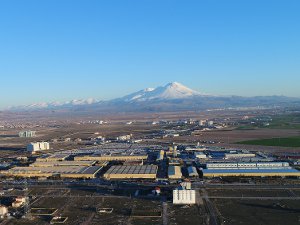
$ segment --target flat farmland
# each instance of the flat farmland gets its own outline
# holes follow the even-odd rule
[[[239,142],[236,144],[254,145],[268,146],[272,146],[291,147],[300,147],[300,137],[298,136],[294,137],[288,137],[282,138],[282,137],[266,139],[262,139],[243,141]]]
[[[238,144],[238,142],[249,141],[260,139],[283,138],[288,138],[292,137],[299,136],[300,130],[294,129],[264,129],[244,130],[228,129],[219,130],[205,131],[199,133],[199,135],[184,136],[176,137],[172,139],[164,139],[163,142],[170,141],[174,141],[178,143],[195,143],[205,141],[207,142],[212,141],[217,143],[212,145],[215,146],[234,148],[238,148],[252,150],[256,151],[275,152],[291,152],[300,151],[300,147],[293,147],[289,148],[289,147],[274,146],[252,145]]]

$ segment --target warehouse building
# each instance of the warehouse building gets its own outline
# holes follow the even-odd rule
[[[44,155],[36,159],[37,162],[47,162],[62,161],[66,160],[70,155],[68,154],[56,153],[58,154],[48,155]]]
[[[232,159],[247,158],[253,158],[257,156],[253,153],[225,153],[225,159]]]
[[[30,167],[47,167],[64,166],[92,166],[96,164],[96,161],[47,161],[45,162],[35,162],[30,165]]]
[[[135,166],[113,166],[104,174],[104,178],[109,179],[156,179],[156,176],[158,167],[155,165],[137,165]]]
[[[221,177],[228,176],[255,177],[267,177],[265,176],[283,177],[290,176],[295,177],[299,177],[300,175],[300,171],[299,171],[295,169],[213,169],[211,170],[207,169],[203,169],[203,176],[206,177]]]
[[[74,160],[77,161],[132,161],[147,160],[148,156],[146,155],[100,155],[102,156],[96,155],[91,155],[87,156],[80,156],[74,157]]]
[[[55,166],[53,167],[15,167],[9,170],[5,171],[1,171],[1,174],[3,174],[7,176],[22,177],[47,177],[58,176],[62,178],[95,178],[97,173],[103,168],[99,166]]]
[[[300,171],[296,170],[289,166],[289,163],[285,162],[254,162],[252,163],[206,163],[206,169],[202,170],[204,177],[211,177],[234,176],[253,176],[257,177],[272,176],[282,176],[280,177],[289,176],[300,176]]]
[[[168,169],[168,175],[169,179],[181,179],[182,177],[181,167],[179,166],[169,166]]]
[[[255,169],[261,169],[265,168],[266,169],[270,168],[271,169],[275,169],[290,168],[290,166],[288,162],[252,162],[248,163],[244,162],[238,163],[234,162],[230,162],[228,163],[207,163],[206,166],[207,169],[246,169],[250,168]]]

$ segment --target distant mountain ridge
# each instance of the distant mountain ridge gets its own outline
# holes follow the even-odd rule
[[[80,100],[75,100],[64,102],[39,103],[23,106],[12,107],[8,110],[15,110],[19,111],[28,110],[42,110],[87,111],[102,111],[111,112],[115,111],[122,112],[129,112],[127,111],[137,112],[141,111],[146,112],[167,111],[186,110],[199,110],[223,108],[242,107],[258,107],[256,106],[266,107],[291,106],[300,105],[300,98],[296,98],[283,96],[260,96],[252,97],[230,96],[222,96],[210,95],[193,90],[177,82],[173,82],[166,85],[155,88],[147,88],[122,97],[107,101],[100,101],[92,98]]]

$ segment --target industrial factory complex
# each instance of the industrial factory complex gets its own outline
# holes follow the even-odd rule
[[[177,146],[171,146],[166,149],[148,151],[140,150],[134,152],[118,151],[111,154],[98,150],[85,154],[81,151],[68,152],[68,151],[57,152],[53,154],[41,154],[35,157],[33,162],[26,166],[13,166],[9,169],[0,171],[2,175],[13,177],[50,177],[73,178],[89,178],[102,177],[105,179],[152,179],[152,180],[164,178],[172,180],[180,180],[185,178],[200,179],[204,178],[223,177],[299,177],[300,171],[293,167],[293,163],[285,161],[279,161],[272,157],[267,156],[263,154],[239,150],[224,150],[201,147],[187,147],[178,149]]]
[[[22,149],[7,148],[1,152],[3,156],[0,161],[0,224],[64,224],[68,225],[79,224],[150,224],[198,224],[219,224],[238,224],[237,219],[229,220],[233,216],[249,218],[251,222],[242,224],[260,224],[252,215],[257,215],[262,211],[260,218],[270,217],[270,224],[275,224],[282,216],[290,222],[277,224],[299,224],[300,154],[293,149],[287,152],[283,149],[277,149],[277,153],[269,146],[268,150],[261,146],[250,147],[245,145],[226,143],[228,130],[223,131],[223,139],[217,140],[213,138],[220,131],[210,132],[228,121],[216,122],[200,121],[199,125],[192,120],[173,122],[162,122],[161,124],[141,122],[126,122],[125,128],[119,121],[112,126],[101,124],[102,132],[98,132],[98,121],[94,130],[77,131],[87,125],[80,122],[73,125],[76,129],[67,128],[66,132],[44,136],[44,128],[34,126],[19,128],[18,132],[3,134],[3,141],[14,135],[16,139],[15,143],[22,143]],[[106,125],[111,130],[106,134]],[[239,129],[231,132],[242,133]],[[51,130],[57,128],[50,126]],[[277,216],[276,220],[271,218]]]

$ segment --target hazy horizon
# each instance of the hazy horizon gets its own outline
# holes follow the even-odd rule
[[[300,22],[300,1],[253,1],[249,2],[233,1],[202,2],[198,1],[183,2],[179,1],[111,1],[107,2],[91,1],[87,4],[80,1],[71,1],[9,1],[0,3],[0,21],[1,33],[0,37],[1,61],[0,72],[1,76],[0,109],[15,105],[23,105],[41,102],[65,101],[91,98],[106,100],[117,98],[145,88],[162,86],[170,82],[177,81],[194,90],[205,93],[217,95],[260,96],[282,95],[300,98],[299,84],[300,80]]]

